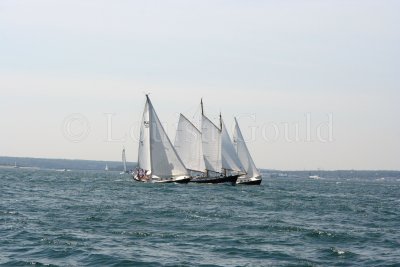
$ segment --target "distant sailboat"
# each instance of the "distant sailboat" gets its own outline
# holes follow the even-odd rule
[[[148,95],[146,95],[146,102],[141,124],[138,154],[138,166],[133,176],[134,180],[142,182],[161,183],[187,183],[191,180],[187,169],[173,146],[162,125],[156,113]]]
[[[239,177],[236,184],[257,185],[261,184],[262,180],[261,174],[256,167],[245,142],[236,118],[235,119],[234,142],[236,149],[237,154],[243,167],[246,174]]]
[[[123,175],[121,174],[129,173],[127,170],[126,164],[126,160],[125,149],[124,147],[122,151],[122,155],[123,171],[119,174]]]
[[[19,165],[18,167],[16,160],[15,163],[13,167],[14,168],[19,168]]]
[[[109,169],[107,164],[106,163],[105,170],[106,171],[110,170]]]

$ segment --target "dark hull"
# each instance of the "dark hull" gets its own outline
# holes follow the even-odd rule
[[[190,176],[189,178],[186,178],[177,180],[171,179],[158,181],[155,183],[173,183],[186,184],[190,182],[191,180]]]
[[[168,179],[155,181],[147,180],[141,180],[139,179],[135,176],[133,176],[133,179],[138,182],[142,182],[147,183],[145,182],[152,183],[173,183],[186,184],[190,182],[191,180],[191,178],[190,177],[176,180],[174,179]]]
[[[193,178],[190,182],[197,183],[218,184],[223,183],[231,183],[231,185],[236,185],[237,180],[239,176],[240,175],[233,175],[233,176],[215,177],[203,177]]]
[[[242,181],[238,181],[237,184],[240,185],[260,185],[262,181],[262,179],[258,179],[256,180],[252,180]]]

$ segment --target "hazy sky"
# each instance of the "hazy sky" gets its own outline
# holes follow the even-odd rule
[[[400,113],[400,1],[373,0],[247,1],[120,1],[82,0],[54,1],[0,0],[0,155],[81,159],[120,160],[121,147],[126,146],[128,160],[137,161],[137,143],[136,138],[145,100],[144,92],[150,92],[152,101],[172,140],[180,111],[191,118],[198,112],[200,97],[204,98],[206,112],[213,120],[221,110],[227,125],[232,128],[233,116],[237,116],[257,166],[261,168],[292,169],[400,169],[400,127],[398,117]]]

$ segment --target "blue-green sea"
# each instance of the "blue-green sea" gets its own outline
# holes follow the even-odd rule
[[[100,172],[78,171],[62,172],[40,170],[1,168],[0,173],[0,265],[9,266],[220,266],[400,266],[400,177],[335,177],[311,179],[306,176],[265,178],[261,186],[240,186],[189,184],[146,184],[134,182],[129,175],[121,175],[117,172]]]

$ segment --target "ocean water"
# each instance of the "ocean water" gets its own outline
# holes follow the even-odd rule
[[[334,266],[400,266],[400,177],[375,179],[331,178],[315,180],[304,177],[292,177],[266,178],[261,186],[246,186],[210,185],[146,184],[134,182],[129,176],[111,172],[59,172],[42,170],[4,169],[0,170],[0,265],[9,266],[125,266]]]

